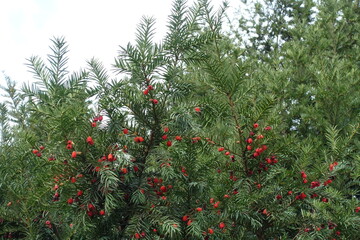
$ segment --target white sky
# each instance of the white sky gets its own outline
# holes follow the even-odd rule
[[[153,16],[156,20],[156,39],[160,40],[166,31],[167,18],[171,10],[172,0],[0,0],[0,70],[18,83],[33,81],[32,75],[25,65],[26,59],[33,55],[41,56],[45,60],[51,44],[50,39],[54,36],[64,36],[69,46],[69,70],[78,70],[86,67],[86,60],[95,57],[101,60],[106,67],[110,70],[119,49],[135,38],[136,27],[142,16]],[[228,13],[232,15],[240,0],[228,0],[231,6]],[[212,4],[216,7],[220,5],[223,0],[212,0]],[[0,85],[4,84],[3,75],[0,71]],[[187,1],[192,4],[193,0]]]

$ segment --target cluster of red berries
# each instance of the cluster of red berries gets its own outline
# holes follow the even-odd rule
[[[136,143],[140,143],[144,141],[144,138],[140,136],[138,136],[134,138],[134,140]]]
[[[329,165],[329,170],[332,171],[333,171],[334,167],[338,165],[338,161],[337,163],[336,161],[334,162]]]
[[[42,155],[42,151],[46,148],[44,146],[40,146],[38,151],[38,149],[33,149],[32,152],[34,154],[38,157],[41,157]]]
[[[140,232],[142,233],[135,233],[133,237],[136,239],[140,239],[145,237],[146,235],[146,233],[144,232]]]
[[[101,116],[98,116],[92,119],[94,120],[91,122],[91,126],[94,127],[98,126],[97,125],[98,120],[100,123],[103,119],[103,116],[99,115]]]
[[[152,85],[148,85],[148,86],[143,92],[144,95],[148,95],[149,93],[149,91],[154,90],[153,86]]]
[[[301,177],[303,180],[302,181],[303,183],[307,183],[308,182],[307,178],[307,174],[303,171],[301,171]]]

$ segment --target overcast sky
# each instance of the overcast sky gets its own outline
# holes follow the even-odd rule
[[[100,59],[109,70],[119,49],[119,45],[123,46],[134,39],[136,27],[143,15],[156,17],[157,41],[165,35],[167,18],[171,10],[172,0],[0,0],[0,71],[4,71],[12,79],[19,83],[32,81],[32,76],[25,65],[26,59],[33,55],[38,55],[45,59],[49,51],[50,39],[54,36],[64,36],[69,46],[69,70],[76,70],[86,67],[86,60],[95,57]],[[233,12],[240,0],[228,0],[231,6],[229,14]],[[211,0],[213,5],[217,7],[221,5],[222,0]],[[0,72],[0,84],[4,84],[3,76]],[[194,0],[188,0],[189,4]]]

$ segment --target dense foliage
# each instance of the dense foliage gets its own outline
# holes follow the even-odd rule
[[[360,117],[360,51],[359,47],[360,15],[359,1],[345,0],[314,1],[310,0],[268,0],[247,4],[249,12],[232,25],[230,32],[224,32],[223,27],[227,4],[216,10],[205,0],[200,0],[189,7],[184,0],[175,0],[168,22],[168,31],[161,44],[153,42],[155,19],[143,18],[138,26],[135,42],[121,48],[113,66],[118,75],[114,79],[97,58],[89,60],[87,69],[72,73],[67,72],[67,44],[64,38],[54,38],[47,61],[35,56],[28,59],[28,64],[37,81],[18,90],[9,77],[3,89],[7,98],[0,106],[1,143],[0,148],[0,232],[1,238],[33,239],[358,239],[360,222],[360,143],[359,139]]]

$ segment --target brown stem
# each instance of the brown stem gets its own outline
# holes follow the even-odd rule
[[[243,137],[242,134],[241,127],[236,113],[235,104],[232,99],[232,98],[231,94],[227,94],[228,99],[228,103],[229,103],[231,109],[231,113],[235,123],[235,127],[238,133],[239,137],[239,141],[241,141]],[[246,147],[243,153],[243,161],[244,167],[246,174],[248,171],[248,160],[245,155],[246,151]]]

